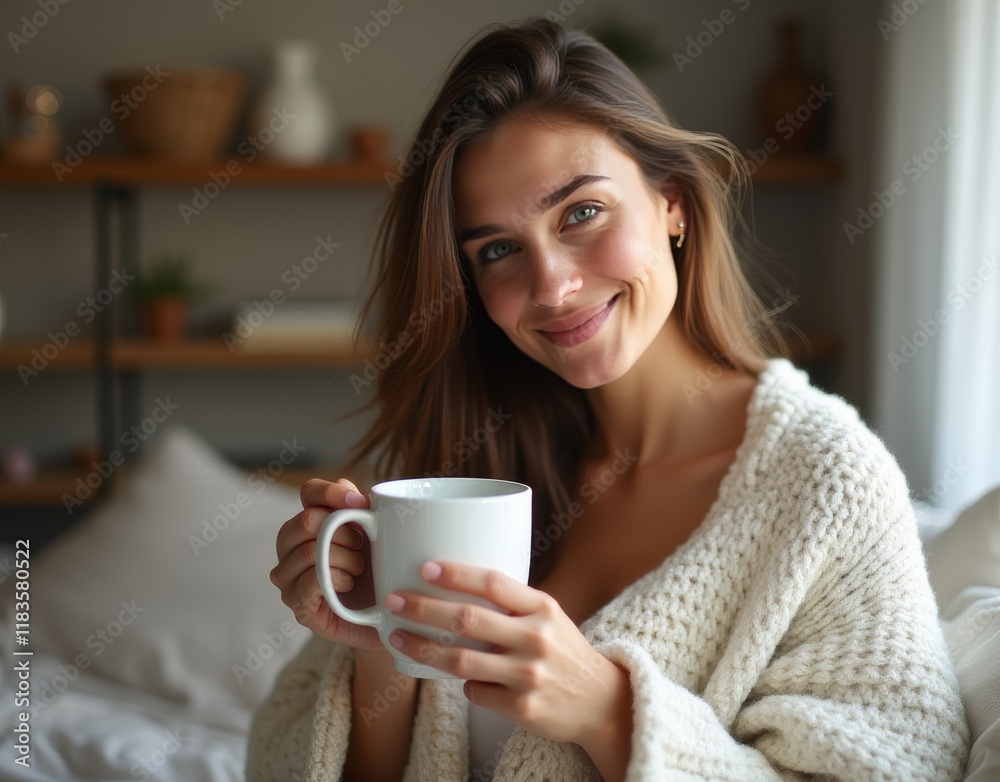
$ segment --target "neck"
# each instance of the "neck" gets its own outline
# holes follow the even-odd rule
[[[646,350],[625,374],[613,382],[588,390],[587,394],[597,421],[594,459],[613,458],[618,452],[635,458],[638,465],[653,464],[668,465],[724,447],[731,447],[734,428],[743,437],[739,422],[744,421],[748,390],[752,387],[743,373],[728,368],[712,357],[695,350],[682,335],[672,315]]]

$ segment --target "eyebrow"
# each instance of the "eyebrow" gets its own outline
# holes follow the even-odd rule
[[[541,211],[547,211],[567,198],[574,192],[581,187],[596,181],[608,180],[610,177],[591,174],[582,174],[575,177],[562,187],[538,200],[537,205]],[[468,241],[474,240],[500,233],[507,229],[498,224],[492,223],[462,230],[458,234],[458,243],[463,244]]]

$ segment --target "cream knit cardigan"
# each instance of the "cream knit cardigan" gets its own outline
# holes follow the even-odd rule
[[[839,780],[961,780],[969,749],[969,734],[954,670],[943,639],[904,476],[893,457],[845,401],[810,386],[806,374],[783,359],[771,359],[750,399],[745,437],[704,521],[684,544],[579,627],[595,649],[630,672],[634,701],[629,782],[664,780],[798,780],[810,775]],[[339,781],[345,760],[351,721],[353,650],[314,636],[280,675],[270,696],[254,715],[248,746],[248,782]],[[457,781],[469,779],[468,708],[460,680],[422,680],[404,782]],[[544,780],[574,782],[601,779],[589,757],[577,744],[552,742],[516,728],[498,762],[495,781]]]

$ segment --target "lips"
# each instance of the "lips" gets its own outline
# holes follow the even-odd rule
[[[617,299],[620,294],[616,294],[613,298],[604,303],[566,318],[550,322],[544,326],[537,329],[544,336],[559,347],[572,347],[588,340],[598,331],[611,312]]]

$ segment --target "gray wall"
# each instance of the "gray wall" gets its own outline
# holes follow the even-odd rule
[[[833,90],[830,148],[848,164],[847,178],[837,185],[801,190],[757,189],[753,205],[757,235],[767,244],[786,253],[787,281],[798,299],[788,315],[804,328],[842,333],[849,347],[835,389],[866,412],[871,252],[864,238],[850,245],[841,227],[871,196],[869,177],[873,112],[877,111],[878,65],[883,39],[876,26],[876,7],[862,0],[665,2],[661,0],[584,0],[567,21],[576,28],[614,13],[650,32],[667,55],[660,64],[639,71],[681,126],[724,134],[745,151],[765,138],[754,117],[753,91],[775,57],[774,19],[791,10],[806,20],[807,63]],[[318,75],[334,101],[341,126],[374,121],[388,126],[397,152],[409,137],[458,48],[486,23],[560,11],[559,0],[509,0],[494,2],[403,0],[403,11],[358,55],[346,63],[339,46],[385,2],[242,2],[220,20],[211,3],[162,3],[104,0],[96,3],[69,2],[16,54],[8,41],[0,45],[3,81],[56,84],[68,98],[61,113],[66,143],[74,144],[112,112],[99,84],[103,71],[118,66],[231,66],[247,70],[258,88],[265,74],[267,43],[279,37],[304,37],[318,42],[324,51]],[[207,331],[225,319],[234,300],[259,297],[279,283],[281,273],[312,250],[317,235],[329,235],[342,246],[297,295],[357,295],[362,287],[372,240],[372,220],[388,189],[377,186],[360,191],[332,188],[270,190],[231,187],[186,226],[176,204],[191,197],[191,188],[149,188],[140,193],[141,260],[162,249],[192,249],[205,275],[220,283],[221,293],[197,308],[194,327]],[[172,420],[190,425],[227,452],[276,455],[283,439],[297,437],[318,462],[340,459],[361,431],[363,420],[335,425],[331,419],[360,403],[344,372],[150,373],[143,377],[141,411],[150,413],[159,397],[181,405]],[[57,187],[0,190],[0,286],[7,310],[6,339],[30,339],[65,326],[93,284],[93,203],[88,189]],[[45,372],[26,388],[12,372],[0,378],[0,446],[23,441],[44,461],[96,436],[94,379],[89,373]],[[736,18],[694,62],[679,70],[670,57],[727,8]],[[34,0],[8,0],[0,13],[0,31],[16,32],[39,7]],[[114,133],[99,148],[100,155],[120,152]]]

